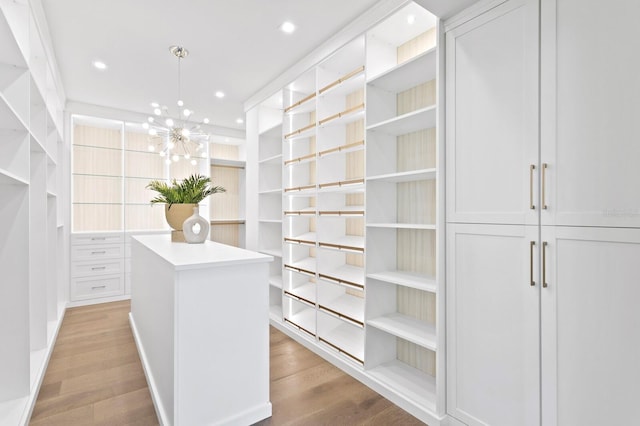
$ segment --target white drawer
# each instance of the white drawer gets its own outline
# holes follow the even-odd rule
[[[95,245],[79,245],[71,247],[71,258],[72,262],[94,260],[99,260],[113,258],[123,258],[123,244],[97,244]]]
[[[110,244],[121,243],[124,241],[124,237],[122,233],[77,233],[71,235],[71,244],[74,245],[99,244]]]
[[[72,300],[82,300],[103,297],[122,295],[124,290],[123,287],[123,277],[122,274],[117,275],[98,277],[92,277],[76,278],[72,279],[71,284],[72,284],[71,293]]]
[[[100,261],[78,262],[72,262],[71,267],[71,276],[74,277],[107,275],[120,274],[124,270],[124,261],[121,259],[106,259]]]

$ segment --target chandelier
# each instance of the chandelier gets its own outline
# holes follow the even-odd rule
[[[200,122],[189,121],[194,112],[185,107],[181,97],[181,60],[188,56],[188,50],[181,46],[170,46],[169,50],[178,60],[178,98],[177,105],[179,109],[178,118],[174,120],[170,115],[167,106],[152,103],[154,115],[149,117],[141,126],[148,131],[149,139],[148,151],[157,153],[164,158],[167,165],[184,159],[194,165],[198,164],[196,158],[207,158],[205,146],[211,136],[201,128],[203,124],[208,124],[209,120],[205,118]]]

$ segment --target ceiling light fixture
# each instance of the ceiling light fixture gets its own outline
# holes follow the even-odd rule
[[[285,21],[285,22],[281,24],[280,28],[282,32],[289,34],[293,33],[295,31],[296,27],[294,24],[288,21]]]
[[[101,70],[106,70],[107,66],[104,62],[96,60],[95,62],[94,60],[92,64],[96,69]]]
[[[410,25],[414,24],[416,19],[415,15],[408,15],[407,19],[407,23]]]
[[[148,151],[157,152],[162,157],[166,158],[165,162],[169,164],[184,159],[193,165],[197,165],[196,157],[207,158],[205,144],[209,141],[210,135],[202,129],[200,125],[210,123],[206,117],[199,123],[188,121],[194,111],[184,107],[184,103],[181,99],[181,60],[188,56],[188,50],[181,46],[170,46],[169,51],[178,58],[178,96],[179,118],[175,120],[169,117],[169,112],[166,106],[161,107],[156,103],[152,103],[153,111],[158,118],[148,117],[147,122],[142,124],[143,128],[148,129],[149,141]]]
[[[225,93],[221,91],[216,91],[215,94],[216,97],[220,99],[224,98],[225,97]]]
[[[240,124],[244,123],[244,120],[241,118],[237,118],[236,121],[236,123]]]

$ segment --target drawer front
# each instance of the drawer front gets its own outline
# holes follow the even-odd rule
[[[120,233],[93,233],[89,234],[71,234],[71,245],[86,245],[105,244],[109,244],[122,243],[124,240],[124,236]]]
[[[71,269],[71,276],[73,277],[94,276],[119,274],[123,272],[124,262],[122,259],[108,259],[103,261],[83,262],[72,262]]]
[[[72,300],[76,301],[102,297],[115,296],[123,294],[123,277],[122,274],[117,275],[98,277],[94,277],[76,278],[72,279]]]
[[[118,258],[123,258],[123,244],[101,244],[99,245],[80,245],[71,247],[71,259],[73,262],[80,261],[87,261]]]

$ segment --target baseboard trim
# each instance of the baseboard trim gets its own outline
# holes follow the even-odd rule
[[[101,298],[81,300],[75,301],[69,301],[67,304],[67,308],[71,308],[75,307],[86,306],[97,304],[114,302],[127,300],[131,300],[131,295],[121,295],[117,296],[114,296]]]

